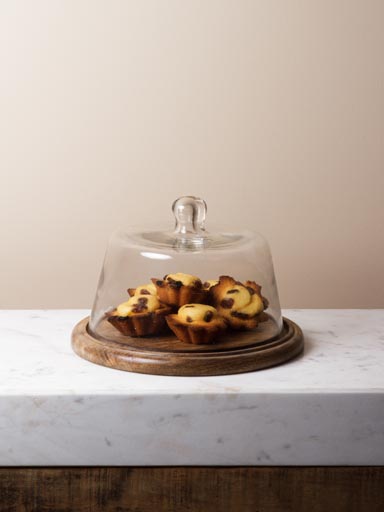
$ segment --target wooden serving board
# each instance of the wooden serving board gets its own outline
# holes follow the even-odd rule
[[[208,376],[240,373],[258,370],[284,363],[303,351],[303,336],[300,327],[289,319],[284,318],[283,329],[278,335],[274,334],[276,327],[272,320],[260,323],[256,330],[226,333],[218,343],[207,345],[195,345],[182,342],[172,335],[142,338],[135,338],[122,335],[107,321],[103,320],[99,326],[97,335],[90,331],[87,317],[76,325],[72,334],[72,348],[80,357],[97,364],[121,370],[148,374],[182,376]]]

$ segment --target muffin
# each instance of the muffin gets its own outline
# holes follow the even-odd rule
[[[224,319],[219,315],[217,310],[213,307],[205,304],[196,303],[194,304],[186,304],[179,309],[177,314],[168,315],[166,318],[168,325],[180,341],[195,344],[211,344],[224,333],[227,327]]]
[[[139,287],[133,288],[128,288],[128,292],[130,296],[139,295],[152,295],[156,296],[157,294],[156,286],[152,283],[148,283],[148,284],[137,286]]]
[[[157,297],[153,295],[148,294],[144,295],[135,295],[125,302],[119,305],[112,313],[108,315],[108,321],[118,330],[124,335],[128,336],[137,337],[160,334],[167,331],[167,325],[165,317],[172,312],[172,308],[161,303]]]
[[[268,299],[261,294],[261,286],[256,283],[252,281],[247,280],[244,284],[247,288],[250,291],[251,295],[256,294],[260,297],[263,303],[263,311],[258,314],[258,321],[261,322],[267,321],[269,318],[268,314],[264,311],[269,307],[269,303]]]
[[[225,318],[231,328],[237,330],[250,330],[255,328],[260,321],[265,321],[268,317],[263,312],[268,305],[268,301],[261,295],[261,287],[253,281],[246,281],[244,284],[228,276],[221,276],[218,283],[209,290],[213,298],[213,303],[217,309],[219,314]]]
[[[179,273],[165,275],[163,280],[153,278],[152,281],[156,288],[158,297],[162,303],[176,307],[180,307],[186,304],[195,303],[202,303],[206,301],[208,297],[207,291],[203,289],[201,280],[197,277],[189,274]]]

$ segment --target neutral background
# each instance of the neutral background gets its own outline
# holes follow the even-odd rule
[[[0,234],[1,238],[0,308],[89,307],[92,302],[106,244],[112,230],[117,226],[162,221],[172,223],[170,203],[181,194],[204,196],[209,206],[209,219],[216,224],[250,227],[263,233],[271,243],[282,305],[286,307],[384,307],[384,2],[380,0],[253,0],[145,0],[141,1],[95,0],[0,1]]]

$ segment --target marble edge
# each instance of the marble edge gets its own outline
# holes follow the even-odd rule
[[[103,389],[91,391],[87,390],[79,392],[62,390],[52,393],[46,390],[34,390],[33,392],[23,391],[24,392],[6,390],[0,393],[0,400],[9,398],[34,398],[38,396],[51,397],[77,397],[81,396],[98,397],[138,397],[142,398],[149,397],[172,397],[177,396],[186,398],[200,396],[208,397],[223,396],[235,396],[240,395],[244,397],[251,396],[255,397],[266,396],[286,395],[293,396],[310,395],[315,396],[342,395],[377,395],[384,394],[384,387],[366,390],[354,388],[346,389],[338,389],[338,388],[322,390],[317,388],[307,388],[290,390],[275,388],[268,390],[255,391],[229,390],[222,390],[218,389],[213,392],[205,389],[197,389],[192,392],[188,391],[178,390],[177,392],[173,389],[157,391],[152,390],[136,390],[131,392],[130,390],[107,390]]]

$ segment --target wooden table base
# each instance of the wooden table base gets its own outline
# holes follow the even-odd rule
[[[0,512],[7,512],[214,512],[382,512],[384,508],[384,467],[80,467],[58,468],[0,468]]]

